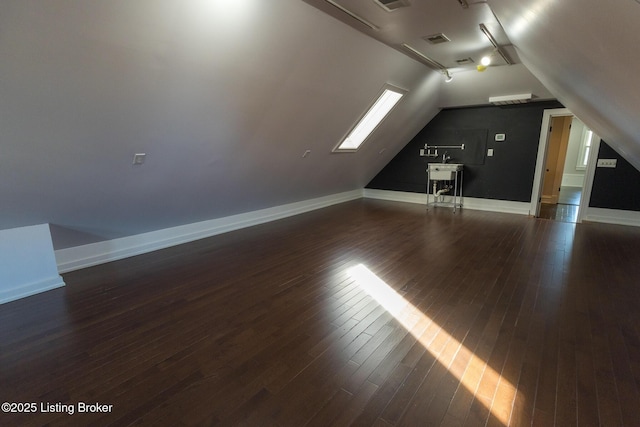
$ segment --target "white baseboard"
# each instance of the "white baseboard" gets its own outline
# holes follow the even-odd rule
[[[426,204],[426,194],[396,191],[369,189],[360,189],[333,195],[206,221],[105,241],[54,251],[59,273],[63,273],[121,259],[220,234],[280,219],[363,197],[384,200],[422,204]],[[468,209],[526,215],[530,215],[530,203],[463,197],[463,208]],[[606,209],[589,208],[584,220],[588,221],[640,226],[640,212],[621,211]],[[25,296],[64,285],[64,281],[61,278],[26,286],[15,290],[12,299],[19,298],[18,293]],[[0,294],[0,302],[9,295]]]
[[[464,209],[487,211],[525,215],[530,215],[530,202],[521,202],[463,197],[462,202]],[[415,193],[398,191],[369,189],[364,189],[364,197],[367,198],[421,204],[426,205],[426,195],[421,193]]]
[[[0,290],[0,304],[1,304],[19,299],[57,288],[65,286],[65,284],[61,276],[57,275],[56,276],[36,282],[29,283],[20,285],[19,287],[15,287],[7,290]]]
[[[561,186],[572,187],[583,187],[584,185],[584,179],[585,175],[583,174],[563,174],[563,177],[561,182]]]
[[[426,205],[426,195],[421,193],[405,192],[401,191],[385,190],[372,189],[364,188],[364,198],[368,198],[375,199],[393,201],[420,204]]]
[[[558,202],[558,195],[554,196],[547,196],[543,195],[542,197],[541,195],[541,203],[546,204],[557,204]]]
[[[48,223],[10,229],[0,230],[0,304],[56,288],[66,285],[58,273]]]
[[[609,209],[588,207],[582,221],[606,223],[640,227],[640,212],[632,211]]]
[[[64,273],[149,252],[248,227],[276,220],[345,202],[361,198],[363,190],[359,189],[323,197],[225,217],[170,228],[116,239],[68,248],[54,251],[59,273]]]

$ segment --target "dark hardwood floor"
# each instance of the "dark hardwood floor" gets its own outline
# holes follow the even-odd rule
[[[542,219],[548,219],[562,222],[577,223],[578,217],[578,205],[559,204],[553,204],[541,203],[540,209],[538,217]]]
[[[538,217],[544,219],[549,219],[564,222],[576,223],[578,219],[578,208],[580,203],[582,191],[582,187],[561,187],[558,203],[556,204],[550,204],[542,203],[540,209]]]
[[[568,224],[512,215],[465,210],[454,215],[449,208],[425,211],[424,206],[369,200],[358,200],[291,218],[64,275],[66,287],[0,306],[0,399],[4,402],[35,402],[39,409],[32,414],[0,413],[1,426],[77,425],[334,426],[394,426],[527,425],[550,426],[640,425],[640,229],[600,224]],[[79,402],[113,405],[109,413],[77,413]],[[41,411],[40,404],[72,405],[74,414]],[[395,289],[396,294],[378,296],[364,284]],[[352,275],[354,266],[373,277]]]

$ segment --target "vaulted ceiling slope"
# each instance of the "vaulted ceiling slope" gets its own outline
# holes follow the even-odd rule
[[[637,88],[640,57],[637,53],[640,37],[637,27],[640,22],[640,0],[432,0],[428,1],[412,0],[383,1],[379,0],[304,0],[367,35],[436,69],[441,68],[454,77],[453,82],[442,89],[440,106],[446,107],[486,103],[489,96],[532,92],[537,99],[556,98],[569,108],[584,122],[640,169],[640,121],[636,118],[640,107],[640,92]],[[505,55],[494,55],[490,69],[483,73],[472,72],[482,56],[489,55],[493,47],[481,30],[482,25],[489,31]],[[514,64],[508,66],[505,56]],[[433,43],[434,39],[443,43]]]
[[[639,88],[640,56],[637,51],[640,44],[640,2],[633,0],[606,1],[598,0],[488,0],[490,6],[502,24],[523,63],[557,98],[584,122],[630,161],[636,168],[640,169],[640,92]]]
[[[531,93],[536,100],[554,99],[554,95],[542,85],[519,60],[517,51],[513,47],[486,0],[436,0],[424,1],[402,0],[302,0],[351,27],[423,64],[426,70],[434,70],[441,74],[441,89],[438,103],[439,107],[454,107],[487,104],[489,97],[527,93]],[[492,58],[490,70],[478,73],[476,69],[484,55]],[[499,54],[481,27],[486,28],[505,55]],[[453,82],[444,85],[444,76],[453,76]]]
[[[311,4],[327,5],[325,0],[155,0],[88,2],[84,0],[9,0],[0,2],[0,229],[49,222],[67,239],[54,240],[56,248],[165,228],[361,188],[443,107],[482,104],[490,95],[530,92],[543,99],[557,98],[640,169],[640,93],[637,89],[640,4],[634,0],[502,0],[472,1],[465,10],[457,0],[412,1],[413,7],[388,13],[371,2],[343,1],[382,25],[378,40],[343,17],[337,19]],[[443,76],[390,45],[410,36],[394,20],[405,15],[416,24],[431,23],[409,44],[425,49],[450,68],[447,43],[428,48],[422,36],[443,31],[462,40],[472,31],[469,56],[476,60],[489,45],[478,32],[478,23],[497,18],[490,28],[497,33],[501,23],[517,64],[498,66],[484,73],[453,68],[454,82],[445,85]],[[368,142],[356,153],[331,153],[387,82],[410,91]],[[132,166],[134,153],[147,153],[145,165]]]
[[[9,0],[0,2],[0,229],[50,222],[63,230],[97,240],[119,237],[244,212],[361,188],[436,114],[441,77],[415,61],[345,25],[299,0],[114,0],[98,2],[79,0]],[[331,153],[387,82],[410,91],[371,140],[357,153]],[[132,165],[134,153],[147,153],[144,165]]]

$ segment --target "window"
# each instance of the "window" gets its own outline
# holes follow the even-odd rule
[[[591,149],[593,138],[593,132],[585,127],[583,133],[581,145],[577,161],[576,169],[581,170],[586,169],[588,162],[589,156]]]
[[[386,85],[381,94],[362,118],[346,137],[334,150],[337,152],[355,152],[361,145],[378,126],[398,102],[406,92],[392,86]]]

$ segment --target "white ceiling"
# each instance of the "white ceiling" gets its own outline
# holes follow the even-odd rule
[[[640,37],[636,28],[640,22],[640,2],[632,0],[605,1],[599,0],[467,0],[468,7],[463,8],[458,0],[409,0],[410,6],[387,12],[373,0],[330,0],[378,27],[372,30],[325,0],[303,0],[370,37],[412,57],[401,45],[407,44],[449,69],[455,81],[442,89],[439,105],[445,107],[486,103],[489,96],[517,93],[533,93],[537,99],[557,98],[640,169],[640,128],[637,113],[640,109],[640,91],[635,90],[640,64],[640,57],[637,53]],[[492,53],[494,47],[478,27],[484,23],[513,62],[524,66],[507,65],[495,54],[492,66],[482,74],[473,71],[482,56]],[[435,33],[443,33],[452,41],[435,45],[425,42],[424,37]],[[475,63],[460,68],[455,60],[470,57]]]
[[[640,44],[640,34],[637,30],[640,20],[640,3],[633,0],[604,1],[600,0],[537,0],[531,1],[489,0],[489,4],[499,18],[525,65],[558,99],[575,113],[580,119],[629,160],[636,168],[640,169],[640,91],[638,87],[638,76],[640,72],[640,56],[637,51]]]
[[[442,73],[441,69],[429,64],[404,46],[408,46],[443,66],[453,78],[453,82],[441,88],[438,105],[442,107],[449,107],[488,104],[488,97],[520,93],[532,93],[535,100],[554,99],[554,95],[521,64],[518,54],[486,1],[468,2],[468,7],[463,8],[457,0],[411,1],[410,6],[396,9],[390,13],[373,0],[303,0],[311,5],[368,36],[423,64],[428,69]],[[485,25],[513,65],[507,64],[480,28],[480,23]],[[428,36],[443,33],[451,41],[434,45],[424,39]],[[492,65],[485,72],[478,72],[476,68],[483,56],[491,56]],[[353,17],[350,13],[377,27],[372,29]],[[470,63],[460,65],[457,60],[472,59]]]
[[[408,7],[399,8],[389,12],[372,0],[303,0],[358,30],[404,53],[408,52],[401,45],[406,44],[443,65],[454,73],[467,70],[474,70],[482,57],[494,54],[494,47],[480,29],[480,24],[484,24],[507,53],[512,62],[519,63],[517,53],[510,46],[510,42],[497,19],[485,1],[469,2],[467,8],[463,8],[457,0],[439,0],[435,1],[413,0]],[[424,37],[441,33],[452,41],[439,44],[431,44]],[[344,11],[333,5],[330,1],[374,25],[376,29],[367,27]],[[507,65],[505,61],[498,55],[494,55],[493,66]],[[467,65],[458,65],[457,60],[471,58],[474,62]]]

